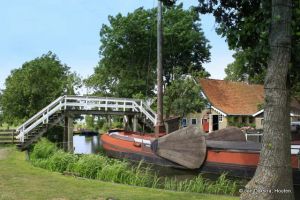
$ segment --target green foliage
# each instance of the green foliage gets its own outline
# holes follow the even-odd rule
[[[201,98],[200,94],[201,90],[201,89],[198,83],[193,80],[193,78],[187,77],[175,80],[168,86],[167,87],[164,94],[164,104],[165,112],[167,117],[172,114],[172,115],[176,115],[182,117],[189,113],[198,112],[199,112],[204,108],[205,104],[205,100]]]
[[[106,121],[106,120],[102,118],[101,119],[97,118],[99,119],[96,121],[95,129],[97,130],[101,130],[103,127]]]
[[[217,25],[216,29],[217,33],[223,37],[226,37],[230,49],[237,50],[234,55],[235,61],[227,66],[226,70],[226,79],[236,81],[242,81],[246,79],[251,83],[263,83],[266,72],[269,53],[269,47],[268,40],[270,35],[271,19],[271,1],[256,0],[254,1],[234,1],[204,0],[198,0],[200,4],[197,10],[204,14],[207,13],[212,13],[216,19]],[[292,56],[291,67],[289,71],[289,77],[293,95],[300,96],[300,59],[299,55],[300,49],[300,13],[299,0],[292,0],[293,4],[292,23]]]
[[[85,118],[86,125],[88,129],[94,129],[95,127],[95,117],[94,116],[86,115]]]
[[[4,121],[3,115],[4,114],[0,113],[0,126],[1,128]]]
[[[57,146],[62,147],[63,137],[64,127],[60,126],[55,126],[51,128],[47,130],[47,132],[43,135],[51,142],[60,144]]]
[[[49,142],[47,139],[43,138],[35,145],[31,154],[31,159],[36,160],[41,159],[45,159],[49,158],[58,150],[57,146],[53,143]]]
[[[1,104],[5,121],[11,124],[15,122],[17,123],[25,120],[37,113],[41,109],[46,106],[58,97],[64,94],[74,94],[74,87],[79,84],[79,78],[74,74],[70,73],[69,67],[61,63],[57,56],[51,52],[50,52],[31,61],[23,63],[22,67],[11,71],[11,73],[7,78],[5,82],[5,89],[3,90],[3,94],[1,98]]]
[[[186,179],[187,180],[179,181],[175,179],[177,178],[166,178],[164,182],[164,189],[177,191],[188,192],[206,193],[221,194],[227,194],[234,195],[237,191],[238,187],[235,181],[230,180],[226,178],[226,174],[222,174],[215,182],[211,181],[205,179],[200,175],[190,180]]]
[[[68,167],[73,165],[73,164],[77,162],[78,158],[78,156],[71,154],[63,152],[65,151],[59,150],[49,158],[49,162],[47,168],[52,171],[62,172],[66,171]]]
[[[35,166],[47,169],[52,171],[63,172],[67,171],[78,176],[93,179],[137,186],[156,188],[179,191],[204,193],[225,194],[234,195],[237,191],[237,182],[227,179],[225,174],[221,175],[217,181],[209,181],[205,179],[200,175],[190,180],[179,181],[174,178],[160,178],[154,173],[150,167],[144,167],[142,160],[138,165],[130,165],[127,161],[123,161],[111,159],[102,155],[84,155],[78,156],[58,150],[55,145],[51,143],[48,140],[44,139],[35,145],[32,153],[31,160],[32,164]]]
[[[99,116],[96,120],[95,117],[95,116],[90,115],[86,115],[85,118],[86,127],[87,129],[99,131],[100,130],[105,129],[107,124],[106,123],[106,119],[104,118],[99,118]]]
[[[106,121],[103,125],[101,130],[104,132],[107,132],[110,128],[111,130],[111,127],[109,123],[107,122]]]
[[[143,94],[143,96],[149,96],[154,95],[154,90],[156,82],[156,17],[156,9],[151,9],[147,10],[140,8],[125,16],[118,14],[115,16],[109,16],[109,25],[103,25],[100,32],[101,40],[100,54],[101,59],[92,76],[85,81],[86,85],[93,88],[97,94],[132,98],[138,94]],[[202,64],[210,60],[210,47],[201,28],[200,19],[198,13],[192,9],[184,10],[182,4],[164,10],[164,25],[163,64],[165,85],[169,85],[174,79],[174,69],[178,68],[181,75],[196,71],[204,71]]]
[[[226,75],[225,80],[238,81],[245,81],[251,83],[263,84],[264,78],[266,74],[266,67],[265,63],[258,63],[256,57],[250,57],[252,56],[252,52],[248,50],[241,50],[236,52],[233,56],[235,59],[233,63],[229,64],[225,70]],[[254,59],[250,61],[249,60],[249,59]],[[255,67],[251,67],[254,66],[255,64]]]
[[[176,2],[178,0],[160,0],[164,3],[162,4],[168,7],[173,6]]]
[[[237,128],[246,127],[250,127],[255,128],[256,126],[256,124],[254,123],[248,123],[244,122],[244,123],[239,121],[237,116],[229,116],[227,117],[228,123],[229,126],[239,127]]]
[[[80,157],[80,159],[75,163],[71,164],[68,168],[71,172],[75,172],[77,174],[82,177],[95,179],[97,176],[98,171],[100,171],[106,164],[107,160],[106,158],[102,156],[92,155],[84,155]]]
[[[106,132],[110,129],[120,128],[124,128],[123,123],[118,121],[115,121],[111,123],[111,124],[107,122],[104,122],[104,123],[101,129],[103,132]]]
[[[114,122],[112,124],[112,128],[123,128],[123,123],[119,121]]]

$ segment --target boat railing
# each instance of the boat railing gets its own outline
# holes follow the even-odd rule
[[[250,141],[257,142],[261,143],[262,142],[262,138],[263,134],[261,133],[255,133],[249,132],[245,132],[246,141]]]

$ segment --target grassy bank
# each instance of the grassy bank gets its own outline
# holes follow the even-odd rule
[[[6,151],[5,156],[0,161],[0,199],[7,200],[36,200],[44,199],[57,200],[83,200],[87,199],[104,200],[109,197],[113,197],[120,200],[160,199],[181,200],[191,199],[224,200],[238,199],[237,197],[233,197],[218,195],[212,195],[169,191],[124,185],[104,182],[95,180],[91,180],[60,175],[60,173],[52,172],[39,168],[33,167],[29,162],[25,161],[25,157],[24,153],[16,151],[13,147],[6,148],[0,147],[0,153]]]
[[[237,193],[237,186],[236,182],[226,178],[226,175],[222,175],[215,181],[205,179],[200,175],[192,179],[178,180],[175,178],[159,178],[149,166],[143,166],[141,162],[138,166],[132,166],[127,162],[109,158],[102,155],[82,155],[80,156],[64,152],[58,149],[55,144],[50,142],[44,138],[40,142],[35,145],[30,157],[32,165],[53,171],[71,174],[81,177],[100,180],[110,182],[125,184],[133,186],[137,186],[169,190],[185,192],[191,192],[215,194],[220,194],[233,195]]]

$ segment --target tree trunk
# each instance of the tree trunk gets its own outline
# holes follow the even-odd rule
[[[291,0],[272,0],[272,20],[271,31],[269,39],[270,49],[270,54],[268,64],[268,69],[265,81],[265,98],[264,121],[264,131],[262,149],[260,155],[260,160],[254,177],[247,185],[244,191],[241,195],[241,200],[255,200],[262,199],[267,200],[271,199],[286,200],[294,200],[292,176],[290,144],[291,144],[290,123],[290,109],[288,83],[288,72],[291,56]]]

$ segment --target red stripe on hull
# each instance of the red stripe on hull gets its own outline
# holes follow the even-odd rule
[[[224,150],[220,149],[216,150],[212,149],[208,149],[207,154],[206,161],[204,162],[218,164],[226,164],[240,166],[256,167],[259,161],[259,152],[255,151],[251,152],[247,151],[240,151]],[[106,134],[101,136],[102,145],[104,149],[112,151],[121,152],[140,154],[144,156],[163,159],[162,158],[153,153],[150,148],[144,147],[140,147],[134,146],[132,141],[127,141],[112,137]],[[291,162],[292,168],[298,169],[298,165],[299,161],[296,155],[292,155]],[[142,138],[144,137],[139,135],[139,138],[144,139],[149,139],[149,137]]]
[[[209,150],[208,149],[206,162],[218,163],[227,164],[231,164],[247,166],[257,166],[259,161],[260,153],[258,152],[244,152],[240,151],[220,150]],[[292,155],[291,158],[291,164],[292,168],[298,169],[298,159],[296,155]]]

